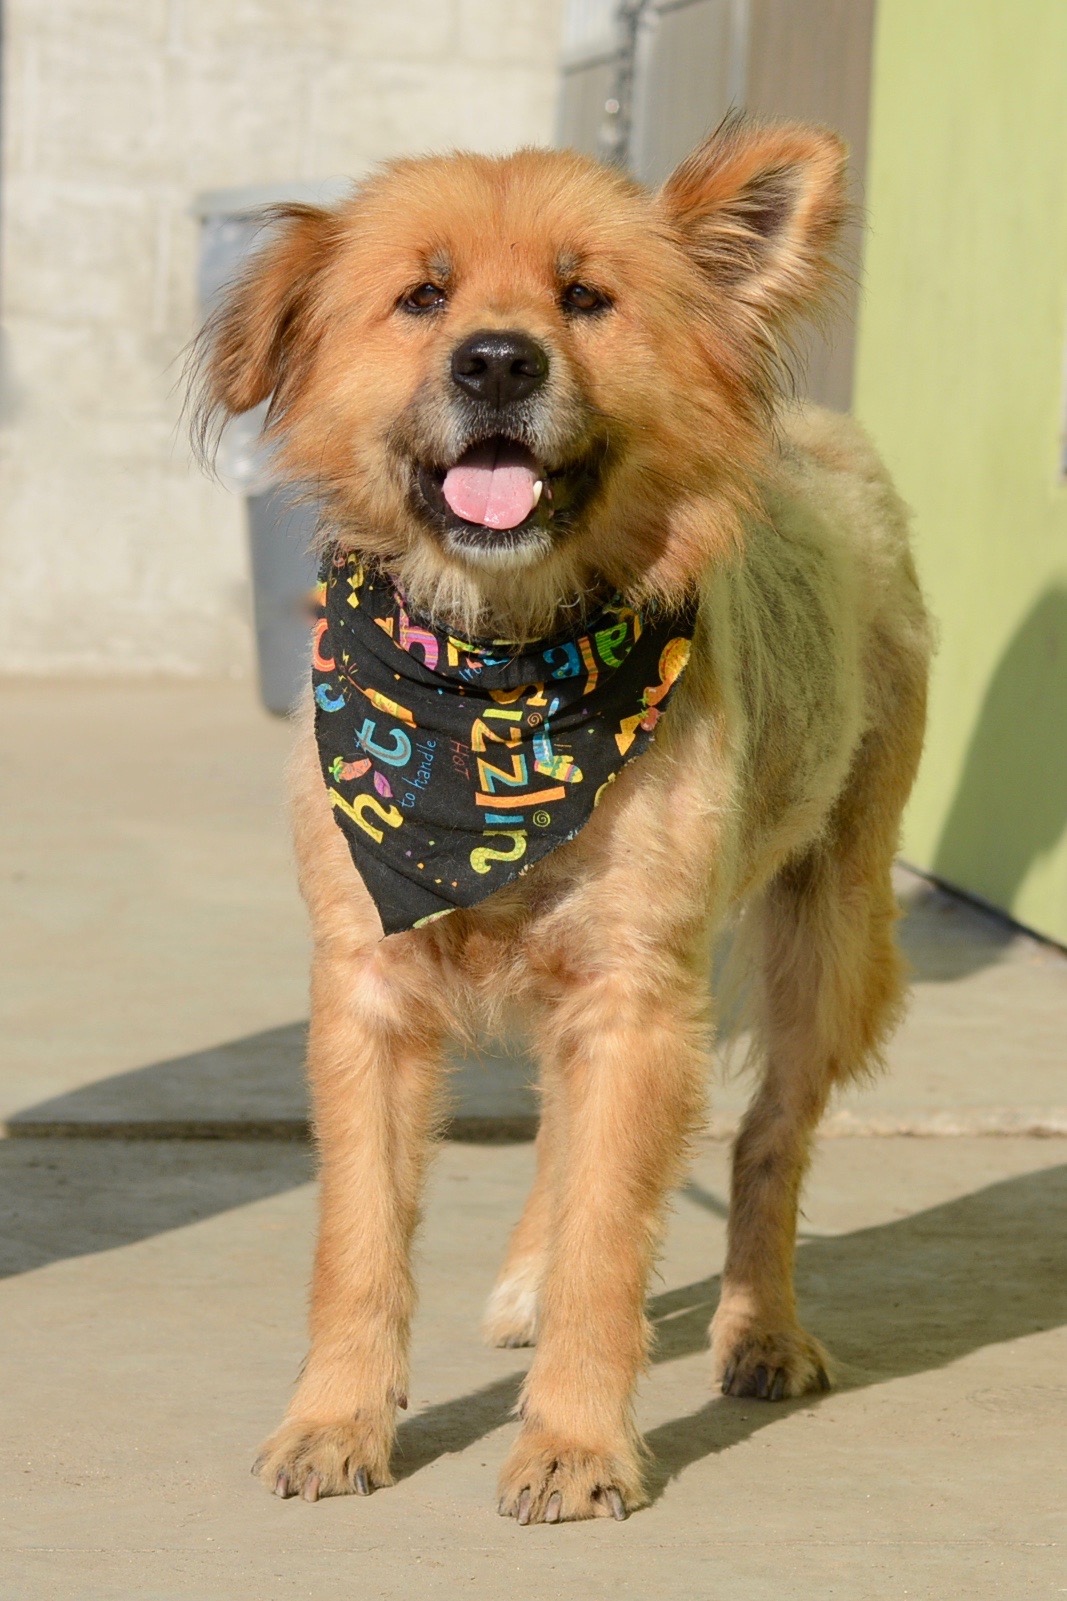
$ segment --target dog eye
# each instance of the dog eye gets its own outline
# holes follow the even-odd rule
[[[438,309],[446,303],[447,296],[442,288],[430,281],[418,286],[407,294],[400,303],[402,309],[414,315]]]
[[[599,312],[607,309],[610,303],[606,296],[589,286],[581,283],[573,283],[564,290],[561,301],[564,310],[587,314]]]

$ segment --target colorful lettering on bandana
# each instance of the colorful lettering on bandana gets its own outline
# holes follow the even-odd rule
[[[459,907],[475,905],[580,831],[607,784],[648,745],[689,656],[694,613],[641,615],[617,600],[604,606],[580,632],[541,642],[467,641],[415,617],[385,577],[366,571],[356,556],[338,553],[324,562],[312,656],[318,749],[331,804],[357,867],[377,904],[386,934],[416,927]]]

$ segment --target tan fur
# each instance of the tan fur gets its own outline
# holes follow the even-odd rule
[[[387,1484],[396,1408],[404,1403],[413,1290],[408,1257],[436,1115],[444,1041],[496,1023],[502,995],[527,1005],[541,1057],[545,1109],[536,1182],[489,1306],[486,1331],[498,1344],[538,1342],[522,1399],[522,1429],[501,1476],[501,1508],[525,1521],[615,1514],[645,1498],[631,1396],[649,1349],[643,1302],[667,1196],[701,1120],[711,1028],[707,957],[713,931],[732,919],[753,986],[761,1082],[736,1145],[728,1258],[712,1338],[715,1377],[733,1394],[796,1395],[827,1381],[828,1358],[797,1322],[791,1278],[797,1201],[811,1134],[833,1086],[873,1066],[902,1005],[889,866],[922,741],[928,636],[899,501],[856,425],[776,399],[775,354],[795,312],[818,306],[842,209],[842,147],[819,130],[731,125],[687,162],[657,197],[577,156],[527,151],[505,160],[460,155],[391,167],[336,213],[297,213],[238,290],[208,338],[208,406],[232,412],[272,393],[283,460],[327,504],[326,535],[380,560],[421,608],[460,628],[524,638],[550,632],[613,586],[641,604],[701,594],[691,663],[649,752],[622,772],[578,837],[480,906],[386,940],[330,811],[306,713],[292,770],[299,870],[315,933],[309,1066],[322,1164],[322,1212],[312,1297],[312,1349],[288,1413],[259,1465],[269,1487],[309,1496]],[[527,328],[552,350],[552,394],[541,449],[602,449],[607,473],[583,523],[538,565],[493,573],[451,558],[412,509],[407,474],[413,453],[448,449],[447,354],[464,333],[481,326]],[[561,274],[610,290],[613,309],[596,323],[567,324],[557,302]],[[432,274],[448,281],[448,316],[405,323],[396,298]]]

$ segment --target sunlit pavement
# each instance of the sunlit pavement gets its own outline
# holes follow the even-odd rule
[[[307,941],[293,882],[280,795],[287,729],[257,711],[244,685],[19,685],[0,689],[4,796],[4,1056],[0,1087],[4,1352],[0,1471],[0,1594],[14,1598],[530,1597],[961,1597],[1054,1596],[1067,1584],[1062,1543],[1067,1353],[1067,1138],[1062,1081],[1067,1035],[1067,959],[902,873],[916,992],[886,1080],[833,1109],[807,1192],[798,1267],[802,1316],[839,1359],[842,1387],[824,1399],[776,1405],[712,1397],[704,1343],[722,1258],[727,1145],[709,1137],[676,1203],[650,1308],[658,1339],[638,1410],[652,1453],[653,1505],[627,1521],[522,1529],[495,1516],[495,1477],[516,1424],[509,1417],[528,1352],[485,1350],[478,1338],[479,1313],[532,1169],[524,1064],[469,1066],[459,1080],[455,1132],[436,1162],[418,1256],[421,1289],[410,1409],[401,1426],[397,1487],[367,1499],[278,1503],[247,1474],[256,1446],[280,1414],[299,1363],[315,1204],[298,1071]],[[742,1085],[715,1089],[713,1133],[728,1133],[744,1100]]]

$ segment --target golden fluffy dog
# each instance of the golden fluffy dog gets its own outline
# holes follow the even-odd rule
[[[727,1261],[710,1337],[714,1375],[726,1393],[772,1401],[829,1385],[829,1357],[798,1322],[792,1282],[796,1212],[811,1136],[832,1088],[871,1068],[900,1012],[903,990],[889,869],[923,737],[928,628],[908,546],[905,513],[872,449],[853,422],[782,400],[781,353],[794,322],[826,298],[844,202],[844,148],[825,130],[732,121],[687,159],[657,194],[577,154],[530,149],[502,159],[465,154],[393,163],[336,209],[290,208],[205,335],[203,426],[272,397],[271,425],[284,470],[323,502],[323,545],[357,553],[424,619],[472,637],[535,642],[559,633],[615,593],[637,612],[699,603],[689,663],[650,749],[624,768],[579,833],[482,903],[387,938],[328,803],[308,715],[292,768],[300,878],[315,930],[309,1063],[322,1174],[309,1355],[287,1414],[256,1466],[269,1489],[309,1498],[388,1486],[397,1408],[405,1406],[413,1290],[409,1258],[436,1121],[445,1042],[497,1020],[502,996],[526,1006],[539,1054],[543,1105],[536,1180],[487,1308],[488,1339],[537,1347],[521,1398],[521,1424],[502,1474],[500,1509],[523,1523],[625,1514],[646,1499],[631,1400],[649,1348],[643,1302],[668,1194],[702,1118],[710,1036],[708,953],[715,930],[732,921],[752,980],[760,1081],[735,1146]],[[528,514],[457,514],[447,475],[490,450],[514,468]]]

